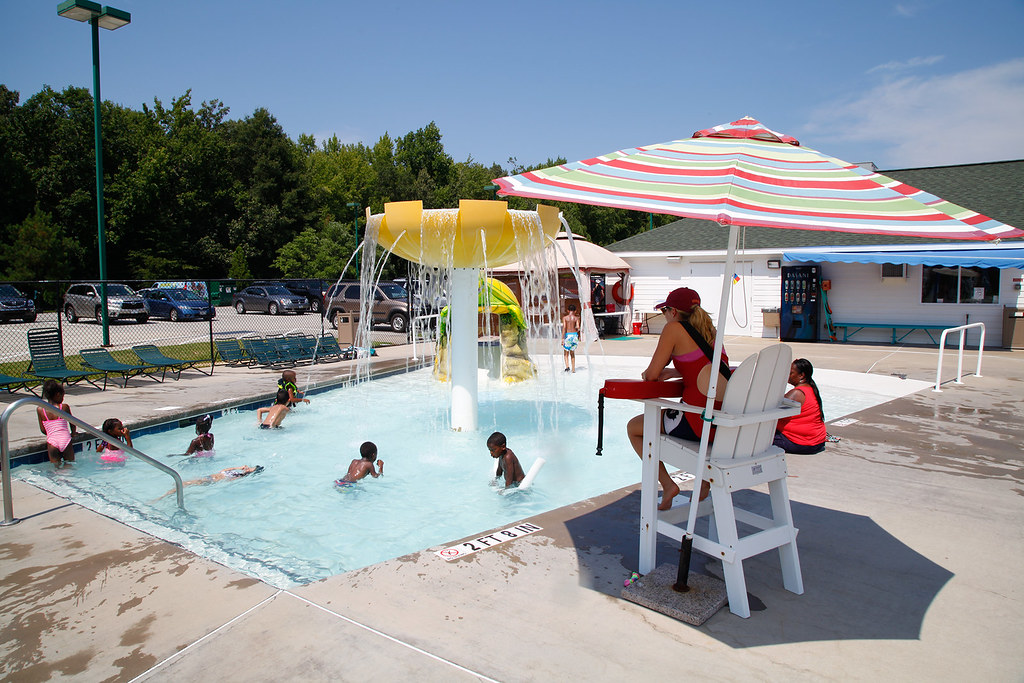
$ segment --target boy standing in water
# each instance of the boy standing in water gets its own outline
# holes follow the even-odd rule
[[[567,305],[567,314],[562,318],[563,334],[563,344],[565,368],[564,372],[570,372],[570,360],[571,362],[571,372],[575,374],[575,350],[579,341],[580,319],[576,313],[576,306],[571,303]]]
[[[274,405],[268,408],[259,408],[257,411],[257,419],[260,423],[258,428],[263,429],[278,428],[289,411],[289,395],[286,389],[279,389],[276,396],[276,400]]]
[[[499,461],[495,476],[500,477],[504,476],[505,488],[516,487],[524,480],[525,474],[517,457],[511,449],[507,448],[505,435],[500,432],[494,432],[487,440],[487,446],[491,456]]]
[[[335,485],[341,487],[350,486],[369,475],[375,478],[383,475],[383,460],[377,460],[377,448],[373,442],[366,441],[360,447],[360,458],[351,461],[347,474],[341,479],[335,481]],[[373,464],[376,459],[378,471],[374,471]]]

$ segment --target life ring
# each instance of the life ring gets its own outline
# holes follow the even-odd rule
[[[632,302],[634,295],[634,287],[632,283],[630,286],[629,295],[627,299],[623,299],[621,295],[622,282],[621,280],[613,286],[612,295],[615,301],[622,305],[627,305]]]

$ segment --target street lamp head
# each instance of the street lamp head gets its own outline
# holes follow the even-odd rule
[[[114,30],[131,22],[131,16],[129,12],[106,6],[87,0],[66,0],[58,5],[57,12],[60,16],[82,22],[88,22],[96,18],[97,25],[105,29]]]
[[[78,21],[87,22],[93,18],[99,16],[102,12],[102,8],[100,4],[86,0],[66,0],[58,5],[57,9],[57,13],[61,16]]]
[[[129,12],[124,11],[114,8],[105,5],[102,12],[97,20],[98,25],[102,28],[110,30],[114,30],[123,26],[131,22],[131,16]]]

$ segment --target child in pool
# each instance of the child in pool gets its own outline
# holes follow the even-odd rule
[[[106,434],[120,441],[125,443],[129,446],[133,445],[129,429],[117,418],[110,418],[105,420],[102,426],[102,431]],[[102,441],[96,450],[100,453],[100,461],[107,464],[125,464],[127,457],[126,453],[117,446]]]
[[[258,474],[264,470],[263,466],[258,465],[256,466],[242,466],[226,468],[216,473],[207,476],[182,482],[182,486],[187,486],[206,485],[228,479],[237,479],[252,474]],[[164,494],[161,499],[176,492],[174,487]]]
[[[276,396],[275,404],[268,408],[260,408],[256,411],[260,429],[278,428],[289,411],[289,395],[287,389],[279,389]]]
[[[375,478],[383,475],[383,460],[377,460],[377,448],[373,442],[366,441],[360,447],[360,458],[351,461],[347,474],[341,479],[335,481],[335,485],[339,487],[350,486],[369,475]],[[376,459],[378,471],[373,470],[373,464]]]
[[[304,397],[303,393],[298,391],[297,384],[297,377],[294,370],[283,370],[281,379],[278,380],[278,390],[283,389],[288,391],[289,397],[288,407],[293,407],[301,402],[308,403],[311,402]]]
[[[195,429],[197,437],[192,440],[185,454],[186,456],[196,454],[211,455],[214,447],[214,435],[210,430],[212,426],[212,415],[206,414],[197,419]]]
[[[75,426],[49,409],[37,408],[37,417],[41,433],[46,434],[47,450],[49,459],[56,469],[72,464],[75,459],[72,438],[77,431]],[[42,391],[43,398],[54,407],[71,415],[70,407],[63,402],[65,394],[63,387],[59,382],[48,378],[43,384]]]
[[[499,461],[494,477],[504,477],[505,488],[518,487],[525,477],[523,469],[516,455],[511,449],[507,448],[505,435],[500,432],[493,432],[487,440],[487,446],[491,456]]]

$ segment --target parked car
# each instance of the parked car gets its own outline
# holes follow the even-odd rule
[[[9,321],[17,318],[27,322],[34,322],[37,317],[34,301],[25,295],[12,285],[6,284],[0,284],[0,320]]]
[[[304,297],[308,305],[308,310],[318,314],[321,310],[324,292],[323,285],[323,281],[318,279],[300,279],[298,280],[287,280],[279,282],[255,282],[254,285],[259,286],[282,286],[295,295]]]
[[[65,318],[72,323],[76,322],[81,318],[90,318],[101,319],[101,306],[100,283],[82,283],[70,286],[64,296],[63,307]],[[148,320],[149,314],[142,297],[126,285],[119,283],[108,283],[106,287],[107,291],[107,317],[112,320],[131,318],[142,324]]]
[[[384,282],[375,287],[372,309],[372,324],[387,324],[395,332],[405,332],[408,327],[409,318],[408,307],[408,293],[405,288],[395,282]],[[360,309],[361,284],[357,282],[342,282],[329,288],[324,298],[324,309],[327,318],[333,327],[337,327],[336,315],[340,313],[357,313]]]
[[[195,292],[190,290],[178,288],[149,288],[138,291],[144,300],[151,317],[169,320],[173,322],[181,320],[209,320],[215,317],[215,309],[210,306],[208,301]]]
[[[266,312],[272,315],[276,315],[280,313],[302,313],[309,309],[305,298],[292,293],[280,285],[268,285],[264,286],[254,285],[233,294],[233,306],[240,315],[249,312]]]

